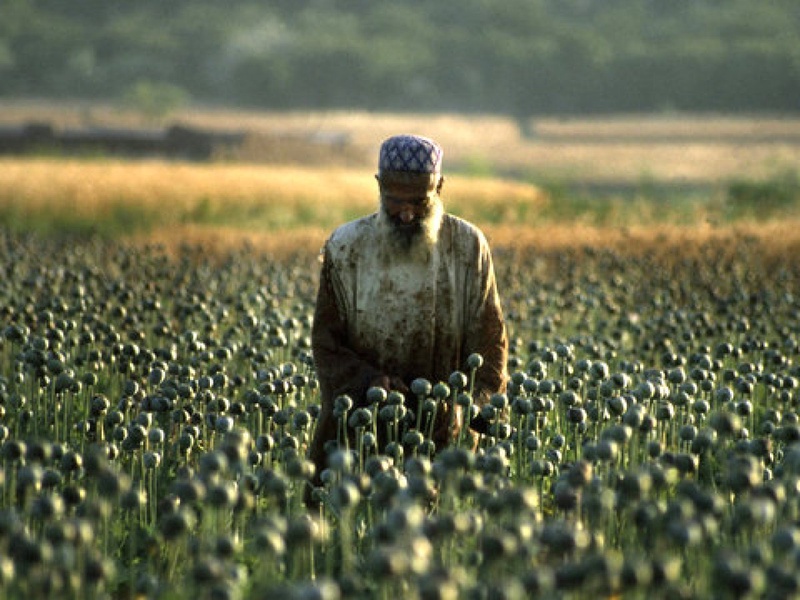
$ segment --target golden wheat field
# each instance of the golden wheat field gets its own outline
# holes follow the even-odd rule
[[[80,219],[96,223],[99,231],[113,218],[147,219],[146,228],[121,229],[121,236],[130,241],[160,244],[172,250],[187,243],[214,251],[230,250],[245,243],[255,249],[274,254],[316,251],[334,225],[375,210],[377,199],[375,183],[369,170],[324,169],[246,164],[200,164],[158,161],[36,159],[0,159],[0,211],[30,222],[47,218]],[[699,212],[694,224],[658,223],[657,214],[638,225],[600,226],[578,216],[571,220],[538,222],[537,216],[552,200],[534,186],[497,179],[451,177],[447,182],[447,207],[480,224],[496,247],[508,249],[540,248],[545,250],[567,246],[611,247],[626,252],[661,252],[668,256],[670,247],[685,249],[712,241],[733,245],[741,238],[771,241],[775,254],[800,250],[800,231],[795,220],[716,226]],[[616,210],[624,210],[624,204],[618,204]]]
[[[374,114],[362,112],[274,113],[191,108],[172,115],[168,122],[215,130],[248,132],[247,142],[238,150],[209,163],[105,158],[32,157],[0,159],[0,212],[18,226],[46,218],[80,222],[83,231],[115,221],[117,234],[140,241],[156,241],[170,247],[187,242],[219,249],[247,243],[275,253],[318,248],[334,225],[375,210],[378,193],[373,177],[377,147],[385,137],[402,131],[429,135],[444,145],[447,176],[445,199],[448,209],[479,224],[496,245],[510,248],[576,245],[612,245],[624,250],[662,248],[754,237],[772,241],[776,252],[795,251],[799,229],[793,220],[779,219],[764,223],[721,224],[713,213],[719,186],[736,178],[762,178],[800,166],[800,119],[777,116],[736,117],[708,115],[623,115],[603,118],[533,119],[533,137],[523,137],[512,119],[489,115]],[[709,201],[677,207],[670,198],[661,203],[605,200],[603,223],[595,221],[596,212],[558,214],[557,198],[541,190],[554,182],[626,185],[632,187],[656,184],[700,186]],[[0,127],[43,121],[60,128],[113,127],[162,127],[168,124],[149,122],[133,112],[98,104],[27,102],[0,102]],[[511,173],[525,176],[512,182],[507,176]]]
[[[795,115],[744,115],[689,114],[617,115],[598,117],[531,117],[532,137],[522,137],[517,123],[508,117],[493,115],[371,113],[362,111],[288,112],[249,111],[207,107],[182,109],[163,122],[147,121],[137,112],[99,103],[61,103],[26,101],[0,101],[0,126],[36,121],[52,123],[55,127],[158,127],[173,123],[216,130],[245,132],[251,136],[250,144],[233,157],[240,160],[300,163],[313,159],[316,163],[371,168],[380,142],[392,134],[407,132],[427,135],[439,141],[445,149],[446,161],[451,168],[520,173],[545,181],[566,180],[609,182],[659,181],[694,184],[710,184],[736,177],[761,177],[800,165],[800,119]],[[345,144],[325,145],[330,139],[343,140]],[[296,145],[297,140],[311,140],[310,144]]]

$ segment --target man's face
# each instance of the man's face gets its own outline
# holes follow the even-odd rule
[[[419,231],[424,220],[430,215],[433,204],[437,199],[435,192],[430,191],[425,188],[409,186],[381,186],[382,206],[393,226],[401,231]]]
[[[430,219],[437,209],[440,202],[439,194],[443,181],[440,177],[438,186],[432,187],[429,179],[413,182],[379,181],[380,187],[382,209],[393,230],[398,236],[409,244],[423,232]]]

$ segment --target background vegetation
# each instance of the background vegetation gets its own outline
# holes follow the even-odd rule
[[[800,9],[794,0],[771,0],[756,3],[745,0],[485,0],[392,2],[388,0],[277,0],[272,2],[192,0],[126,2],[122,0],[5,0],[0,21],[0,72],[3,96],[37,96],[123,98],[149,108],[166,109],[190,100],[277,109],[354,108],[373,110],[435,110],[500,112],[523,119],[533,114],[663,110],[768,111],[796,110],[800,89],[800,60],[797,53]]]
[[[375,211],[378,199],[370,169],[232,163],[196,164],[155,160],[130,161],[107,158],[81,158],[28,157],[0,159],[0,226],[9,232],[71,238],[88,236],[110,241],[157,243],[174,254],[188,244],[209,250],[210,256],[247,245],[278,257],[301,253],[312,257],[329,233],[340,223]],[[445,202],[449,211],[479,224],[499,250],[566,248],[588,245],[642,253],[669,254],[671,246],[691,247],[715,238],[717,243],[737,245],[748,239],[758,239],[774,254],[783,254],[791,245],[800,245],[800,183],[795,171],[785,171],[765,179],[738,178],[703,191],[677,193],[643,183],[634,194],[601,198],[568,190],[557,185],[543,187],[490,177],[455,175],[447,177]]]
[[[510,341],[508,390],[477,410],[491,424],[473,452],[461,441],[448,449],[433,448],[427,423],[438,402],[475,407],[469,382],[481,359],[475,355],[443,382],[415,379],[415,398],[369,394],[367,407],[356,407],[348,396],[335,401],[340,427],[353,427],[355,444],[335,450],[313,495],[320,507],[302,504],[312,466],[304,457],[319,414],[319,388],[310,351],[318,264],[313,253],[296,253],[284,261],[242,244],[213,257],[190,244],[167,256],[157,247],[126,244],[125,235],[60,237],[0,232],[4,280],[0,318],[0,595],[5,598],[219,600],[254,598],[387,600],[476,599],[690,598],[724,600],[798,597],[800,543],[800,380],[798,227],[770,222],[752,236],[737,223],[701,240],[666,239],[659,228],[626,236],[612,249],[607,228],[591,236],[574,224],[560,247],[551,247],[552,228],[537,229],[533,253],[519,243],[495,245],[497,274]],[[154,190],[141,165],[123,164],[129,186],[117,190],[135,212],[134,188]],[[71,203],[69,180],[55,167],[48,186]],[[64,162],[76,175],[96,176],[99,162]],[[105,195],[84,187],[88,205],[103,208]],[[157,179],[190,180],[180,164]],[[179,227],[166,229],[172,243],[188,240]],[[379,449],[374,443],[380,427],[392,442]],[[171,204],[162,194],[161,217]]]
[[[0,161],[0,246],[5,276],[0,314],[0,595],[6,597],[113,598],[589,598],[784,598],[798,595],[800,452],[799,312],[800,124],[788,118],[709,118],[703,111],[792,111],[799,95],[797,32],[800,13],[793,0],[552,0],[454,1],[314,0],[232,1],[4,0],[0,17],[0,125],[43,120],[64,127],[142,127],[116,108],[122,99],[146,124],[174,114],[184,123],[261,133],[237,153],[205,164],[99,155],[64,157],[50,149]],[[319,412],[318,387],[309,348],[320,244],[334,225],[375,209],[374,156],[382,137],[407,129],[428,133],[447,148],[447,209],[479,223],[491,239],[511,342],[509,390],[480,411],[494,423],[475,453],[458,446],[436,454],[412,421],[402,402],[351,413],[341,398],[341,421],[360,427],[358,453],[337,451],[314,494],[321,508],[309,511],[302,501],[310,466],[304,455]],[[446,402],[472,403],[464,372],[428,390]],[[565,114],[657,110],[660,118],[564,119]],[[29,99],[33,96],[92,99],[56,114]],[[364,438],[390,424],[404,435],[378,453]],[[276,110],[196,114],[193,107],[211,102]],[[699,111],[691,119],[668,109]]]

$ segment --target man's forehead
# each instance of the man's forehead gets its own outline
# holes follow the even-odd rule
[[[380,184],[382,192],[398,195],[425,195],[434,191],[438,182],[440,176],[435,174],[422,174],[402,172],[384,172],[379,174],[377,178]]]

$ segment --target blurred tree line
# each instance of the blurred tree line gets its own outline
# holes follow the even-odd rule
[[[136,0],[0,0],[0,95],[119,99],[147,91],[158,97],[273,109],[354,108],[377,110],[439,110],[506,113],[524,120],[528,115],[667,110],[718,111],[796,111],[800,93],[800,3],[795,0],[379,0]]]

